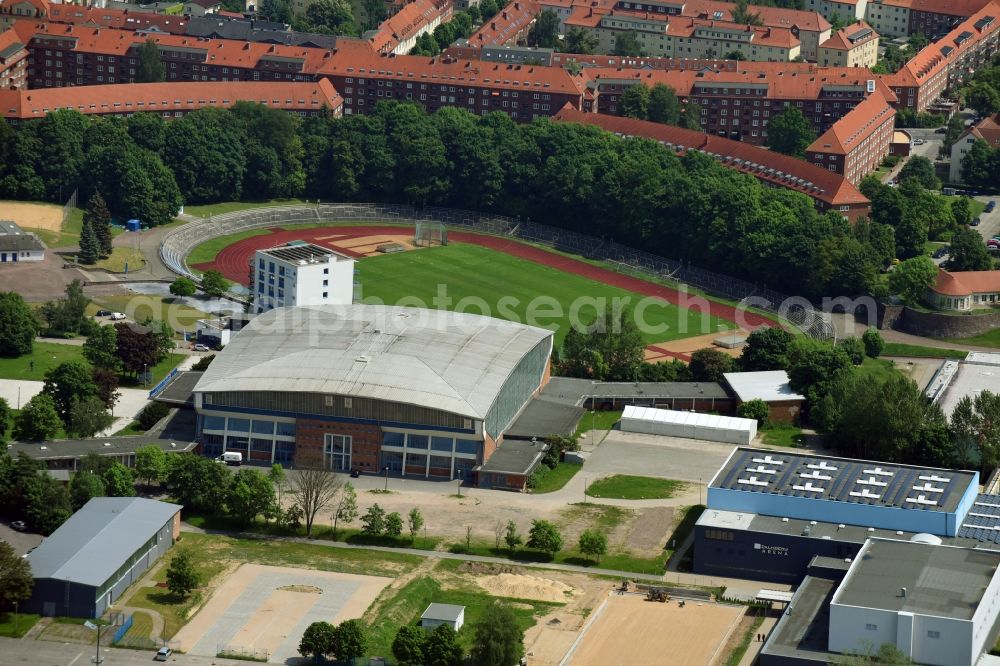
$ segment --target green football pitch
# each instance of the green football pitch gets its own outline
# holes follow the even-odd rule
[[[445,246],[364,258],[357,264],[363,302],[437,308],[489,315],[555,330],[558,345],[573,320],[586,324],[593,320],[601,303],[610,309],[617,302],[624,311],[633,312],[646,343],[663,342],[730,329],[734,326],[731,322],[693,310],[686,310],[664,300],[632,292],[524,259],[470,244],[458,243]]]

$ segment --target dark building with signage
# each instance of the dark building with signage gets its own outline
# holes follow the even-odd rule
[[[960,545],[992,544],[1000,533],[994,528],[1000,524],[1000,503],[990,495],[978,495],[979,472],[945,470],[737,447],[707,488],[707,508],[695,526],[694,565],[695,573],[796,583],[802,579],[812,558],[816,555],[842,559],[854,557],[867,539],[877,537],[908,540],[929,538]]]

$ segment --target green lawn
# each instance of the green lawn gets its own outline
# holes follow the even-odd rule
[[[1000,328],[996,328],[986,333],[966,338],[952,338],[944,339],[949,342],[989,347],[996,347],[1000,348]]]
[[[132,421],[129,425],[113,434],[115,436],[128,436],[141,435],[145,434],[145,430],[140,427],[137,421]]]
[[[466,653],[471,649],[474,631],[473,627],[489,603],[499,599],[484,592],[471,589],[445,589],[433,578],[421,575],[397,590],[387,589],[363,619],[370,626],[368,655],[390,656],[392,641],[401,626],[417,622],[429,603],[455,604],[465,606],[465,624],[458,633],[458,641]],[[507,599],[520,629],[526,630],[535,624],[536,619],[561,604],[521,599]]]
[[[575,437],[579,438],[592,430],[605,431],[612,429],[615,424],[620,420],[622,414],[622,410],[611,411],[589,410],[583,415],[575,433]]]
[[[412,252],[366,258],[358,264],[364,302],[437,307],[437,302],[447,309],[484,314],[556,330],[557,345],[568,329],[571,306],[578,308],[580,324],[588,324],[594,317],[593,299],[605,299],[609,308],[615,298],[624,299],[625,306],[634,308],[647,297],[476,245],[459,243]],[[700,313],[683,310],[662,300],[645,309],[643,339],[648,343],[667,341],[730,328],[732,324],[714,316],[703,322]],[[665,329],[661,332],[652,331],[653,326]]]
[[[763,615],[757,615],[751,624],[744,633],[739,644],[733,650],[728,656],[726,662],[726,666],[739,666],[752,640],[754,640],[756,633],[763,623],[764,619]]]
[[[152,388],[183,361],[185,356],[181,354],[168,354],[164,359],[150,370],[152,375],[147,385],[144,385],[133,378],[128,376],[122,376],[120,384],[124,387],[135,387],[142,386]]]
[[[683,482],[673,480],[639,476],[625,475],[612,475],[593,482],[586,488],[586,494],[597,498],[620,499],[664,499],[673,497],[675,493],[686,488],[687,484]]]
[[[492,542],[481,542],[473,541],[468,548],[463,540],[459,543],[452,543],[447,550],[451,552],[482,556],[507,558],[514,562],[534,562],[564,564],[587,567],[596,567],[604,569],[634,573],[658,575],[664,573],[666,562],[673,551],[665,550],[655,558],[638,557],[628,551],[620,550],[610,552],[597,562],[580,553],[575,542],[564,544],[564,549],[551,556],[547,553],[523,547],[511,553],[503,546],[497,550]]]
[[[193,266],[197,264],[208,263],[215,261],[217,254],[223,249],[234,243],[244,239],[256,236],[266,235],[271,232],[267,229],[255,229],[219,237],[211,239],[195,247],[186,259],[189,266]]]
[[[582,468],[581,464],[561,462],[553,469],[552,469],[541,478],[537,486],[531,489],[531,493],[540,494],[549,493],[562,489],[571,478]]]
[[[20,638],[38,622],[40,615],[34,614],[19,613],[16,617],[16,624],[14,613],[8,613],[0,617],[0,636],[14,638]]]
[[[184,213],[190,215],[198,217],[207,217],[211,215],[218,215],[241,210],[273,206],[292,205],[305,203],[299,199],[281,199],[275,200],[252,202],[229,202],[205,205],[188,205],[184,207]]]
[[[140,611],[132,613],[133,623],[125,635],[126,638],[136,638],[138,639],[149,638],[153,628],[153,623],[152,616],[148,613]]]
[[[67,361],[83,361],[82,350],[80,346],[35,341],[32,354],[11,358],[0,358],[0,378],[5,379],[31,380],[42,381],[46,372]]]
[[[970,204],[970,212],[973,219],[979,216],[985,211],[986,205],[985,203],[974,198],[970,198],[969,202]],[[960,195],[940,195],[951,204],[952,200],[959,198]]]
[[[763,436],[763,443],[771,446],[794,447],[799,446],[803,444],[802,429],[788,424],[774,424],[760,430],[760,432]]]
[[[963,359],[969,353],[965,351],[950,349],[941,349],[900,343],[886,342],[885,347],[882,352],[882,356],[903,357],[936,358],[952,358]]]
[[[99,268],[114,273],[123,273],[127,270],[131,272],[142,269],[145,265],[144,257],[141,251],[128,247],[114,247],[110,256],[95,263],[92,268]]]
[[[894,367],[894,361],[883,359],[874,359],[866,357],[862,365],[855,368],[855,372],[860,376],[866,376],[870,375],[885,379],[900,371]]]

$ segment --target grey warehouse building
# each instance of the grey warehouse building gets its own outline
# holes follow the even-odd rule
[[[140,578],[160,556],[169,549],[179,534],[181,506],[142,498],[102,498],[93,498],[27,556],[35,580],[31,598],[21,606],[24,611],[50,616],[64,616],[88,618],[101,616],[131,584]]]

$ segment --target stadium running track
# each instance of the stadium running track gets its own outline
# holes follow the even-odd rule
[[[642,295],[658,297],[681,307],[689,306],[693,297],[684,295],[677,290],[620,273],[519,242],[494,236],[448,230],[448,240],[478,245]],[[248,262],[256,250],[277,246],[295,240],[301,240],[332,248],[345,254],[360,258],[364,256],[332,243],[330,237],[336,235],[338,241],[367,236],[400,234],[401,228],[397,226],[336,226],[295,230],[271,228],[269,234],[249,237],[236,242],[219,251],[214,262],[195,264],[194,268],[201,270],[217,269],[228,279],[241,284],[248,281]],[[710,314],[732,322],[737,320],[736,309],[732,306],[698,298],[698,304],[708,303]],[[741,325],[755,328],[763,325],[775,327],[776,321],[752,312],[743,312]]]

